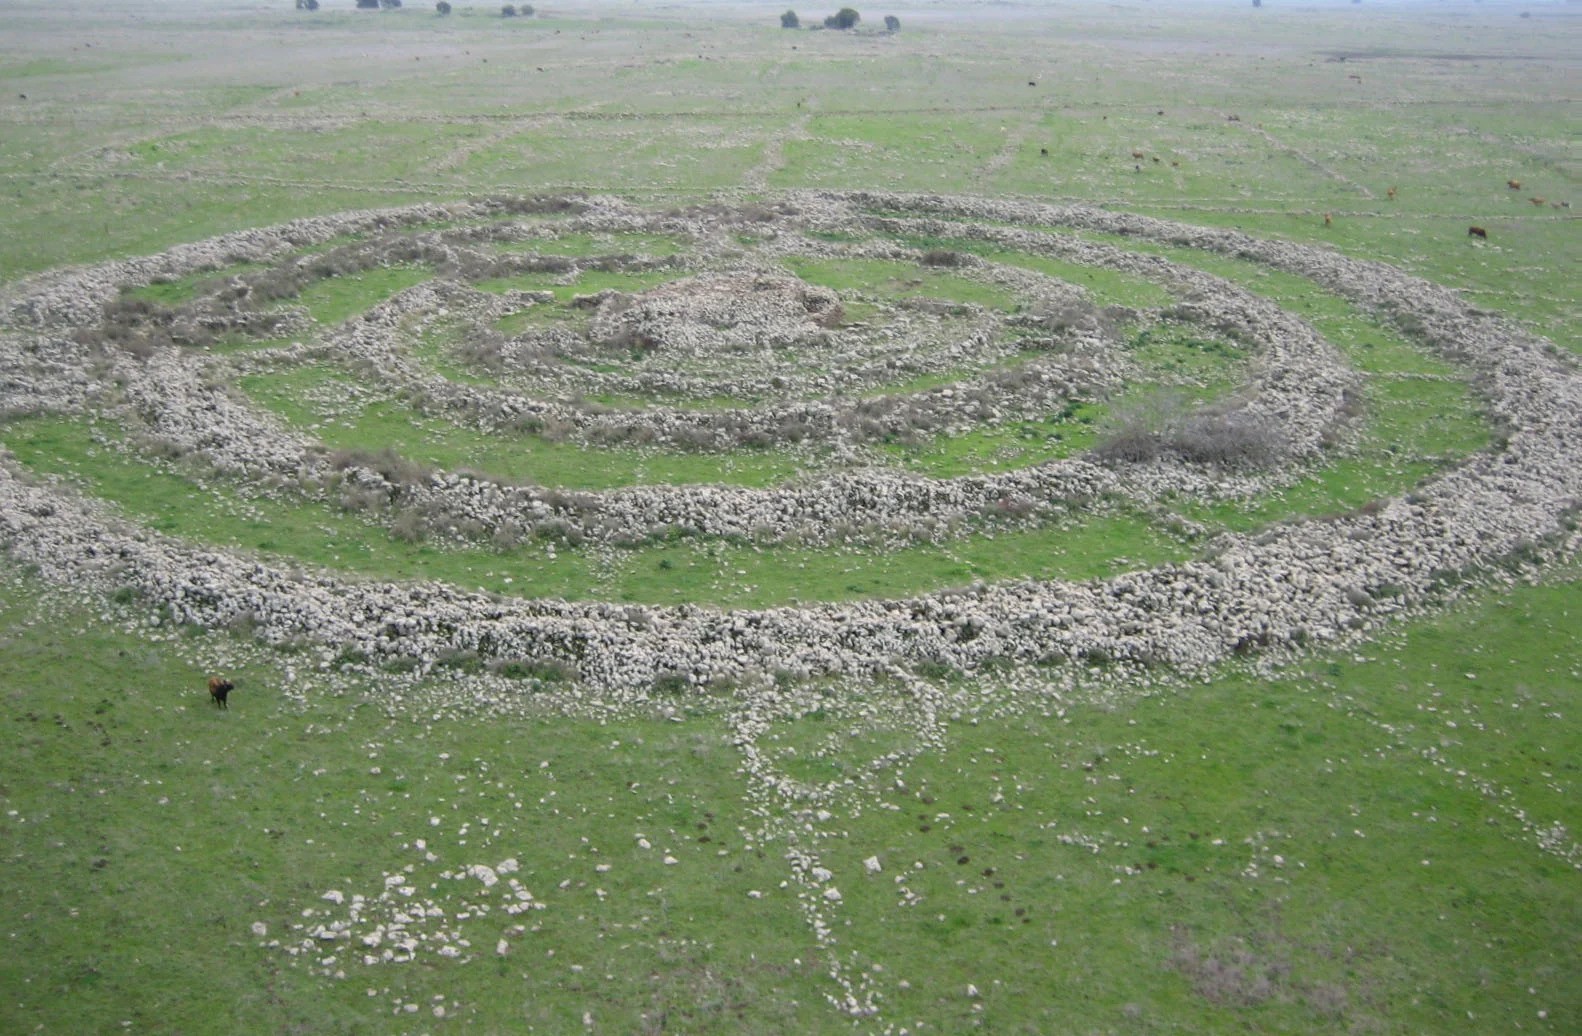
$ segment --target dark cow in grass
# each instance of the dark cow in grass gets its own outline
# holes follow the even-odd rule
[[[208,689],[212,699],[217,708],[228,709],[228,695],[234,688],[234,683],[223,677],[216,676],[208,678]]]

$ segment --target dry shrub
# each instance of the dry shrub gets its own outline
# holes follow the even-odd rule
[[[946,268],[955,268],[963,265],[965,260],[961,253],[952,250],[935,248],[925,251],[919,259],[920,264],[927,267]]]
[[[1263,467],[1277,458],[1283,436],[1265,417],[1235,410],[1219,411],[1207,410],[1190,415],[1167,441],[1168,448],[1188,462],[1230,469]]]
[[[1084,300],[1072,298],[1040,301],[1034,304],[1028,313],[1019,315],[1013,322],[1019,326],[1030,327],[1058,334],[1074,330],[1087,330],[1103,333],[1113,332],[1117,315],[1098,308]]]
[[[419,512],[410,509],[402,512],[391,525],[390,531],[392,538],[405,543],[420,543],[428,536],[427,523]]]
[[[1231,469],[1263,467],[1278,459],[1285,441],[1281,432],[1267,418],[1230,405],[1220,404],[1193,410],[1186,398],[1176,392],[1167,391],[1152,394],[1115,410],[1108,433],[1095,447],[1092,454],[1103,462],[1144,463],[1169,455],[1188,463]]]
[[[492,329],[477,329],[472,333],[467,335],[455,348],[455,356],[464,363],[497,374],[506,368],[505,348],[508,340],[502,333]]]

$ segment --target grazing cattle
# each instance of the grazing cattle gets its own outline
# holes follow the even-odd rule
[[[1040,155],[1043,157],[1048,157],[1049,153],[1047,146],[1040,149]]]
[[[228,709],[228,695],[234,688],[234,684],[226,678],[215,676],[208,679],[208,689],[212,699],[217,708]]]
[[[1145,157],[1145,152],[1140,149],[1134,149],[1131,153],[1132,157],[1139,160]]]
[[[1512,190],[1520,190],[1522,186],[1521,180],[1512,179],[1508,179],[1507,184],[1508,188]]]
[[[1529,200],[1535,207],[1541,207],[1547,203],[1545,198],[1541,197],[1530,197]]]
[[[1468,227],[1468,236],[1487,240],[1488,235],[1486,229],[1480,226],[1473,226]]]
[[[1323,216],[1323,222],[1325,227],[1329,227],[1332,226],[1332,213],[1326,212]]]
[[[1387,189],[1387,198],[1392,201],[1396,200],[1397,194],[1397,189],[1394,185]]]

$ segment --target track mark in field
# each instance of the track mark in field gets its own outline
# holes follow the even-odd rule
[[[875,886],[891,890],[880,895],[896,897],[896,909],[903,911],[921,901],[908,886],[908,873],[875,851],[858,867],[833,862],[852,855],[839,826],[843,818],[876,808],[905,787],[904,775],[910,763],[922,754],[943,752],[946,740],[945,716],[953,706],[943,689],[899,667],[889,668],[890,689],[870,686],[844,703],[813,687],[779,688],[770,681],[742,695],[741,706],[727,716],[732,741],[741,753],[746,784],[744,805],[758,825],[748,836],[754,845],[778,847],[789,868],[787,886],[823,958],[824,970],[836,989],[824,995],[832,1007],[853,1018],[878,1018],[893,968],[866,961],[842,939],[852,924],[846,897],[871,898]],[[851,775],[832,766],[829,779],[821,781],[792,775],[786,764],[816,764],[882,730],[906,733],[908,743],[878,754]],[[787,749],[780,738],[812,716],[834,725],[820,743]],[[887,864],[895,873],[881,878]]]
[[[1312,169],[1359,192],[1363,197],[1373,201],[1375,196],[1367,187],[1352,180],[1337,170],[1327,165],[1300,149],[1282,142],[1272,134],[1261,127],[1238,121],[1233,123],[1248,132],[1260,137],[1276,149],[1295,158]]]
[[[487,150],[527,130],[541,128],[551,120],[547,117],[540,116],[521,122],[498,126],[480,136],[460,143],[431,167],[436,172],[452,172],[464,166],[474,155]]]
[[[1565,155],[1536,147],[1520,138],[1499,136],[1464,127],[1455,127],[1452,131],[1468,135],[1487,147],[1492,154],[1512,154],[1541,167],[1547,172],[1564,178],[1573,183],[1579,182],[1573,166]]]
[[[1028,124],[1019,122],[1014,128],[1001,127],[1005,132],[1005,138],[1000,148],[983,165],[979,171],[979,176],[985,179],[1001,171],[1009,165],[1025,141],[1028,133]]]
[[[770,177],[785,168],[784,144],[790,140],[804,141],[812,139],[808,130],[809,116],[804,114],[787,126],[783,132],[772,137],[766,142],[760,160],[743,175],[744,186],[755,191],[767,190]]]

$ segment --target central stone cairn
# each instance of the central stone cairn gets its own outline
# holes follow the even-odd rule
[[[577,301],[584,306],[593,300],[597,307],[591,323],[590,337],[605,347],[642,352],[680,353],[693,358],[750,351],[821,347],[829,342],[828,331],[841,325],[845,311],[835,293],[790,276],[769,272],[735,271],[683,278],[636,295],[612,291]]]

